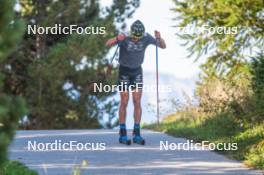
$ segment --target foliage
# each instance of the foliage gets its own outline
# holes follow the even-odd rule
[[[34,171],[27,168],[26,166],[19,162],[15,161],[7,161],[4,166],[3,170],[0,170],[1,175],[36,175],[38,174]]]
[[[2,69],[1,67],[0,78],[0,169],[2,169],[3,164],[7,159],[7,154],[8,146],[14,137],[15,131],[17,127],[19,119],[26,113],[25,103],[23,99],[18,96],[14,96],[11,94],[4,92],[3,81],[5,77],[2,73]],[[2,0],[0,7],[0,66],[6,60],[8,55],[17,48],[17,45],[21,38],[24,27],[22,22],[18,20],[15,20],[13,11],[14,1],[6,0]]]
[[[20,97],[13,97],[6,95],[1,94],[0,99],[0,142],[0,163],[4,162],[7,158],[8,145],[9,145],[13,138],[18,125],[19,118],[23,116],[26,112],[25,108],[25,104],[24,100]]]
[[[263,10],[264,2],[260,0],[250,0],[246,1],[238,0],[230,0],[226,1],[218,0],[213,1],[203,0],[198,0],[182,1],[174,0],[176,7],[173,9],[178,15],[176,19],[177,23],[176,27],[192,27],[195,29],[205,29],[203,30],[196,30],[192,33],[179,33],[176,35],[185,41],[185,46],[189,46],[190,55],[197,54],[197,59],[203,55],[206,59],[204,64],[201,67],[200,79],[197,85],[196,94],[200,104],[200,109],[206,112],[231,112],[244,124],[250,124],[263,121],[263,99],[261,95],[263,90],[262,81],[262,63],[264,45]],[[228,29],[223,33],[211,32],[207,29],[220,29]]]
[[[264,53],[259,53],[259,55],[257,57],[253,58],[252,65],[252,69],[253,79],[252,83],[253,89],[255,93],[259,98],[263,99],[264,97],[264,65]]]
[[[81,175],[82,173],[82,169],[89,167],[88,166],[88,161],[86,160],[82,160],[82,162],[81,163],[74,166],[72,171],[72,175]]]
[[[253,76],[252,81],[252,85],[254,93],[253,100],[254,98],[255,110],[255,117],[257,114],[258,119],[263,121],[264,119],[263,114],[264,116],[264,102],[263,104],[264,96],[264,59],[264,55],[262,51],[257,57],[253,59],[252,64],[252,74]]]
[[[248,153],[246,155],[246,163],[250,166],[254,166],[259,169],[264,169],[264,142],[263,140],[261,141],[250,148]]]
[[[190,55],[197,53],[198,57],[209,52],[205,65],[209,69],[220,75],[234,71],[244,62],[248,59],[248,53],[253,53],[257,51],[263,50],[264,42],[263,34],[264,30],[263,25],[264,18],[263,17],[263,10],[264,2],[261,0],[216,0],[212,1],[208,0],[192,0],[184,1],[174,0],[176,7],[172,10],[177,13],[177,27],[192,27],[198,31],[198,29],[205,28],[202,32],[182,33],[176,34],[187,43],[184,44],[189,46]],[[225,26],[226,31],[225,33],[209,32],[213,28],[217,29],[217,27],[224,28]],[[233,32],[228,32],[228,30],[233,30]]]
[[[215,76],[207,79],[208,80],[201,79],[198,84],[196,91],[196,96],[199,101],[199,108],[205,112],[233,112],[238,118],[242,120],[247,120],[242,118],[242,116],[245,117],[245,114],[251,111],[253,107],[252,104],[252,96],[253,92],[251,86],[251,79],[252,75],[250,74],[241,73],[240,78],[220,77]],[[247,69],[249,69],[248,67],[247,65]]]
[[[164,131],[175,136],[186,137],[198,141],[207,140],[214,143],[238,143],[238,150],[234,151],[224,151],[221,152],[239,160],[244,160],[250,166],[260,169],[264,169],[264,147],[263,143],[264,137],[263,123],[264,115],[263,97],[264,87],[264,63],[263,59],[264,41],[263,13],[264,1],[260,0],[216,0],[212,1],[208,0],[190,0],[186,1],[174,0],[176,7],[172,10],[178,15],[175,19],[177,23],[176,27],[183,29],[176,35],[184,41],[184,46],[188,46],[188,50],[191,56],[196,54],[198,60],[202,55],[206,58],[204,63],[201,67],[200,79],[197,83],[196,96],[199,102],[199,106],[190,104],[171,115],[163,121],[158,129],[154,124],[146,127]],[[219,33],[209,31],[213,29],[225,28],[232,31]],[[184,28],[189,27],[194,28],[194,32],[184,33]]]
[[[216,114],[202,113],[198,114],[198,116],[195,112],[196,118],[189,117],[194,114],[191,114],[189,110],[185,113],[183,110],[179,113],[175,113],[174,115],[170,115],[168,119],[166,117],[161,123],[158,128],[156,124],[143,126],[147,128],[165,132],[171,135],[178,137],[184,137],[188,139],[191,139],[197,142],[205,141],[209,141],[211,143],[237,143],[238,149],[233,151],[217,150],[219,152],[238,160],[244,160],[246,164],[252,167],[259,169],[264,169],[264,144],[263,146],[264,135],[263,124],[256,125],[252,127],[244,126],[240,124],[240,123],[234,115],[229,113],[222,113]]]
[[[49,1],[25,0],[20,0],[21,9],[18,13],[18,17],[24,19],[27,25],[36,25],[44,27],[51,26],[58,24],[62,26],[69,26],[73,24],[81,27],[94,26],[102,26],[106,28],[106,34],[102,35],[81,35],[75,34],[69,35],[57,34],[37,35],[29,35],[25,33],[22,43],[18,50],[11,55],[4,63],[2,67],[11,67],[11,69],[2,69],[5,76],[5,91],[17,95],[22,95],[26,100],[29,110],[27,117],[26,123],[22,123],[24,128],[30,129],[67,128],[97,128],[101,126],[100,122],[103,116],[107,116],[112,120],[109,127],[112,127],[111,123],[115,123],[116,117],[115,115],[117,102],[114,100],[109,100],[115,93],[93,93],[93,83],[113,83],[114,75],[108,76],[106,81],[105,71],[106,57],[109,50],[105,45],[105,41],[110,37],[113,37],[119,29],[114,25],[125,27],[124,19],[131,16],[136,8],[139,6],[139,1],[135,0],[128,2],[126,0],[118,1],[114,1],[112,5],[103,9],[97,0]]]

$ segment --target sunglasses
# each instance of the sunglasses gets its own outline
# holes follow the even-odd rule
[[[130,35],[132,39],[137,40],[141,39],[143,36],[144,35],[139,36],[132,33]]]
[[[131,38],[135,40],[138,40],[142,38],[142,36],[139,36],[131,35]]]

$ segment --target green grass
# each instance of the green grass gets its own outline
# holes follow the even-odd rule
[[[183,112],[176,114],[168,116],[160,125],[158,128],[155,124],[144,126],[144,128],[152,129],[164,132],[170,135],[180,137],[184,137],[188,139],[191,139],[197,142],[208,141],[214,143],[237,143],[239,149],[235,151],[218,151],[231,158],[244,161],[245,164],[251,167],[258,169],[264,169],[264,124],[256,124],[250,127],[243,126],[237,121],[235,117],[230,114],[207,115],[203,114],[198,118],[188,115],[188,113],[183,116]]]
[[[7,161],[4,165],[4,166],[3,170],[0,170],[0,174],[3,175],[38,175],[38,173],[32,170],[31,170],[27,167],[21,163],[16,161]]]

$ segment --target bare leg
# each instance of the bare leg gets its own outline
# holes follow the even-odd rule
[[[135,89],[132,93],[133,98],[134,110],[134,123],[139,124],[140,124],[142,112],[141,103],[142,90],[140,89],[136,90]]]
[[[129,94],[128,90],[127,92],[123,91],[125,92],[120,92],[120,96],[121,100],[119,108],[119,124],[125,124],[126,122],[126,110],[129,98]]]

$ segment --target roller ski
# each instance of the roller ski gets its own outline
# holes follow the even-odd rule
[[[141,145],[145,145],[145,141],[140,135],[140,129],[138,128],[134,128],[133,135],[133,143],[140,144]]]
[[[119,133],[120,135],[119,139],[119,143],[127,145],[131,145],[131,141],[132,140],[128,139],[127,134],[127,132],[125,128],[121,128]]]

